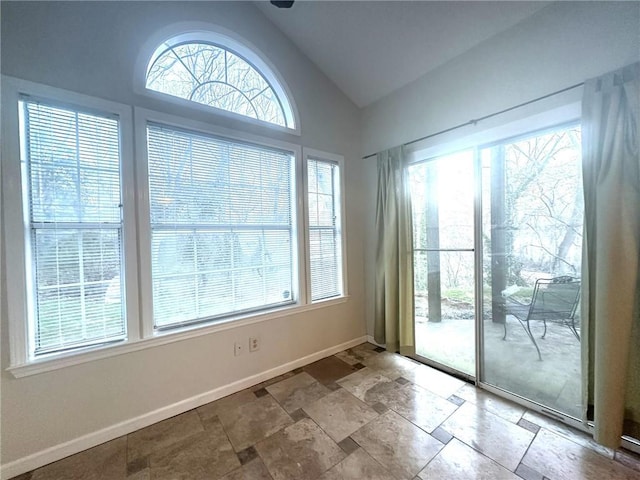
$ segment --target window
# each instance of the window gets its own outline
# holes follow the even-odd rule
[[[123,291],[120,287],[120,279],[123,275],[121,193],[120,174],[120,139],[118,118],[68,109],[26,99],[20,102],[23,136],[23,189],[26,194],[27,226],[29,233],[26,239],[30,270],[28,300],[32,312],[30,337],[31,355],[36,356],[63,350],[123,339],[126,335]]]
[[[292,129],[295,127],[292,110],[284,90],[268,67],[258,57],[253,51],[220,35],[213,36],[211,32],[203,32],[198,34],[181,35],[168,40],[158,47],[152,56],[146,72],[146,88],[152,90],[268,123]],[[226,46],[228,42],[248,55],[243,55]],[[257,68],[256,63],[261,63],[263,67]]]
[[[11,371],[16,378],[228,328],[229,322],[250,323],[304,310],[315,300],[344,301],[344,271],[341,190],[342,157],[304,149],[294,144],[213,126],[202,122],[89,97],[17,79],[3,78],[2,209],[7,272],[12,272],[7,286]]]
[[[160,328],[274,306],[294,303],[294,221],[293,178],[294,166],[292,153],[150,123],[147,128],[154,317],[155,327]]]
[[[340,169],[338,161],[307,158],[308,224],[311,300],[316,301],[342,295],[342,248],[340,182]]]

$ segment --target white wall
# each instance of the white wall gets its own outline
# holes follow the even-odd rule
[[[175,107],[169,109],[159,101],[135,94],[132,87],[136,57],[147,38],[170,23],[185,21],[209,22],[220,25],[258,46],[286,81],[297,104],[302,136],[279,133],[275,137],[308,147],[344,155],[346,162],[346,208],[349,299],[345,303],[109,358],[17,379],[5,370],[9,364],[6,309],[6,295],[2,294],[1,463],[13,474],[68,453],[99,439],[106,440],[112,433],[156,418],[149,414],[157,410],[161,416],[198,403],[198,396],[313,354],[359,338],[365,335],[362,246],[363,214],[359,110],[250,3],[236,2],[19,2],[2,2],[2,70],[3,74],[119,102],[151,108],[264,135],[266,130],[202,113],[194,113]],[[261,351],[234,358],[233,345],[235,340],[248,340],[249,335],[261,336]],[[11,272],[1,272],[11,282]]]
[[[584,81],[640,59],[640,2],[557,2],[543,9],[533,16],[501,34],[486,41],[466,53],[370,106],[362,111],[363,155],[368,155],[495,112]],[[367,331],[373,335],[373,287],[375,250],[374,235],[375,209],[368,209],[365,230],[365,262]],[[457,136],[470,134],[526,114],[532,114],[554,105],[579,100],[579,90],[565,95],[478,125],[432,141],[448,141]],[[376,161],[374,157],[365,161],[365,180],[368,185],[376,185]],[[375,187],[368,190],[366,204],[375,206]]]

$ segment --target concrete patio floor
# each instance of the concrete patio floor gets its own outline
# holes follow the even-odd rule
[[[541,339],[544,328],[542,322],[531,322],[531,329],[541,352],[542,360],[538,359],[536,349],[515,317],[507,316],[508,331],[507,339],[503,341],[504,325],[488,320],[484,322],[484,364],[482,381],[579,419],[581,415],[581,386],[580,343],[567,327],[556,323],[549,324],[546,337]],[[445,319],[440,322],[429,322],[419,316],[416,320],[416,351],[419,355],[475,376],[475,356],[474,319]]]

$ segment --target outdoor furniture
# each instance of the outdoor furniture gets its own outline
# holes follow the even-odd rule
[[[545,338],[547,330],[547,321],[555,321],[568,327],[579,341],[580,337],[575,324],[575,317],[580,295],[580,280],[570,276],[562,276],[549,279],[538,279],[535,284],[532,298],[530,304],[524,304],[510,297],[505,298],[504,311],[506,315],[512,315],[518,320],[533,343],[538,353],[539,359],[542,360],[540,350],[530,328],[530,320],[542,320],[544,324],[544,332],[541,338]],[[503,341],[507,338],[507,322],[505,317]]]

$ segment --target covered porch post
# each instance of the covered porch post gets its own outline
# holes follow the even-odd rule
[[[492,149],[491,154],[491,266],[492,318],[493,323],[505,323],[506,317],[504,310],[504,299],[500,293],[507,287],[507,268],[506,235],[506,199],[505,154],[505,147],[501,145]]]

